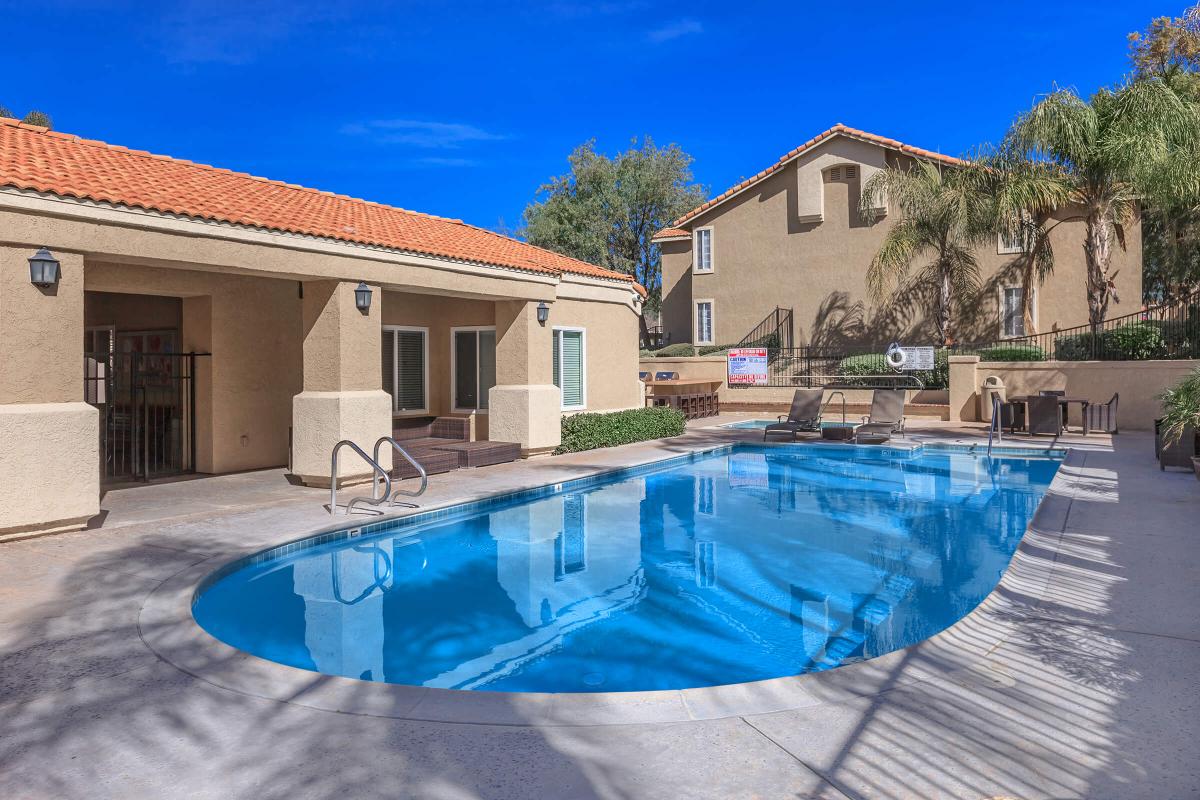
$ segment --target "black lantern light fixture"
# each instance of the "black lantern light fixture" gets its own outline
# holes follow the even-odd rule
[[[30,267],[30,280],[33,285],[45,288],[53,286],[58,282],[60,269],[60,262],[43,246],[33,256],[28,259]]]
[[[360,311],[365,312],[369,311],[372,297],[372,291],[370,287],[365,284],[365,282],[361,282],[355,290],[355,300],[356,306]]]
[[[548,319],[549,307],[545,302],[540,302],[536,309],[536,318],[539,324],[540,325],[544,326]]]

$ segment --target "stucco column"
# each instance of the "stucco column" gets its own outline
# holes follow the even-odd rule
[[[97,409],[83,401],[83,256],[58,250],[48,243],[60,266],[60,280],[49,289],[31,285],[28,259],[38,247],[0,247],[0,535],[30,531],[70,530],[84,527],[88,519],[99,513],[99,417]]]
[[[561,393],[553,383],[552,370],[552,323],[541,325],[536,320],[536,302],[516,301],[497,301],[496,306],[496,356],[497,384],[489,392],[489,440],[518,442],[525,457],[549,453],[561,442]]]
[[[357,283],[343,281],[306,281],[302,306],[304,376],[302,392],[293,398],[293,471],[306,485],[329,486],[331,478],[331,451],[340,440],[351,440],[369,454],[377,438],[391,434],[391,399],[382,389],[381,350],[382,291],[373,286],[373,301],[367,313],[356,308],[354,292]],[[343,482],[370,478],[371,468],[347,447],[340,453],[339,480]],[[381,450],[380,464],[385,468],[391,468],[391,450]]]
[[[977,367],[981,357],[972,355],[949,356],[949,421],[979,421]]]

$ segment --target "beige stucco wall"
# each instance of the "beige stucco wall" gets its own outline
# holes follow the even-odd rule
[[[1118,415],[1119,427],[1123,430],[1153,430],[1153,420],[1161,415],[1161,407],[1156,396],[1200,366],[1200,361],[1134,361],[1130,362],[980,362],[975,372],[975,385],[977,394],[987,377],[994,375],[1003,379],[1007,396],[1034,394],[1042,390],[1065,390],[1069,396],[1083,397],[1096,402],[1107,402],[1115,392],[1120,394]],[[1070,411],[1070,424],[1080,424],[1078,406],[1072,405]]]
[[[182,344],[184,351],[212,353],[211,358],[197,358],[197,470],[216,473],[283,465],[288,462],[288,431],[292,424],[292,397],[301,390],[303,378],[301,304],[297,282],[241,275],[90,261],[85,268],[87,289],[136,296],[152,295],[182,298]],[[81,395],[77,374],[75,396]]]
[[[639,330],[636,312],[627,306],[613,303],[600,303],[563,299],[552,304],[547,327],[577,327],[585,329],[586,395],[586,411],[610,411],[637,407],[642,404],[640,384],[637,379]]]
[[[688,228],[712,227],[713,272],[691,273],[691,240],[663,242],[663,324],[673,343],[693,341],[693,301],[714,300],[714,339],[717,344],[737,343],[777,306],[794,309],[797,344],[838,345],[885,342],[895,338],[932,343],[934,334],[928,297],[899,297],[886,304],[875,304],[866,291],[866,271],[895,215],[868,226],[856,214],[863,177],[852,181],[815,184],[803,179],[815,162],[823,169],[838,163],[858,163],[863,176],[874,166],[866,157],[847,151],[832,159],[839,137],[688,223]],[[1085,268],[1082,245],[1083,223],[1065,213],[1050,235],[1055,257],[1054,273],[1037,292],[1037,323],[1040,331],[1086,323]],[[963,314],[958,340],[987,341],[1000,337],[999,288],[1020,283],[1011,273],[1019,257],[999,254],[994,241],[977,250],[983,284],[976,314]],[[1141,301],[1140,222],[1125,226],[1126,249],[1114,245],[1113,267],[1122,303],[1110,306],[1110,317],[1137,311]],[[801,193],[816,185],[821,186],[821,204]],[[821,208],[821,221],[808,221],[815,206]],[[883,149],[861,145],[879,153]]]

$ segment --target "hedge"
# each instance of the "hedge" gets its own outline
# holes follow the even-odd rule
[[[711,345],[700,347],[697,353],[699,356],[703,356],[717,354],[723,354],[730,349],[739,346],[734,344],[729,344],[727,345]]]
[[[1055,356],[1057,360],[1069,361],[1090,360],[1143,360],[1168,357],[1173,354],[1177,356],[1197,352],[1197,330],[1195,324],[1152,321],[1126,323],[1098,333],[1087,332],[1055,338]]]
[[[670,357],[692,357],[696,355],[696,349],[693,345],[686,343],[680,343],[667,346],[653,353],[653,357],[659,358]]]
[[[1025,345],[999,345],[978,350],[981,361],[1000,362],[1038,362],[1046,360],[1046,354],[1041,348]]]
[[[837,368],[837,376],[847,378],[844,383],[850,386],[869,386],[876,382],[867,380],[855,381],[853,376],[868,375],[880,376],[901,375],[911,375],[917,377],[927,389],[940,389],[947,388],[949,384],[949,350],[939,348],[934,355],[934,369],[930,371],[904,371],[897,373],[887,366],[885,355],[881,353],[850,356],[841,360]]]
[[[576,452],[680,435],[685,430],[685,417],[680,411],[664,406],[658,406],[607,413],[584,413],[563,417],[561,424],[561,443],[555,452],[560,453]]]

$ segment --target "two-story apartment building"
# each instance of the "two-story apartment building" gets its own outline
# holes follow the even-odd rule
[[[839,124],[784,155],[774,164],[687,213],[655,237],[663,252],[663,331],[672,343],[737,344],[777,307],[793,309],[795,344],[832,347],[886,344],[895,338],[911,344],[934,344],[932,294],[901,291],[885,301],[875,302],[865,287],[868,268],[896,214],[884,210],[874,225],[859,218],[860,189],[876,171],[925,159],[953,168],[961,161]],[[1086,324],[1084,224],[1075,209],[1064,209],[1057,214],[1050,236],[1055,261],[1052,274],[1032,292],[1033,330],[1026,330],[1022,316],[1021,247],[1000,237],[977,251],[982,286],[979,297],[958,309],[958,340],[983,342]],[[1141,246],[1140,223],[1124,230],[1124,248],[1114,247],[1117,293],[1123,303],[1111,307],[1114,314],[1135,312],[1141,299]]]

